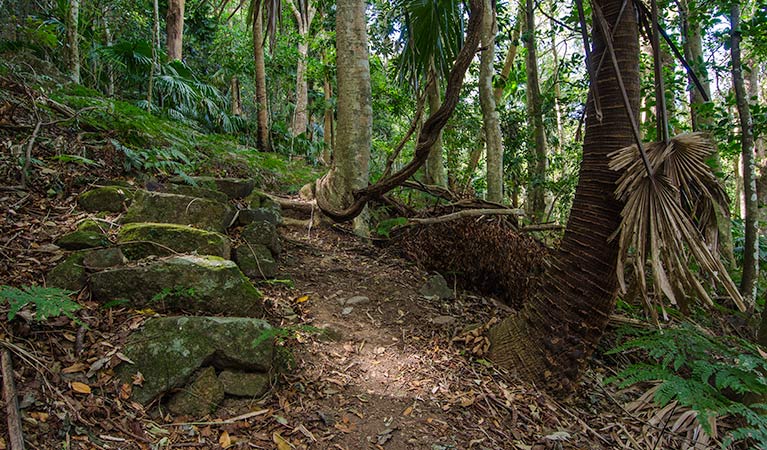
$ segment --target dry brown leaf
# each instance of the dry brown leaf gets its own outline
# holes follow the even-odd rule
[[[273,435],[273,441],[277,446],[277,450],[291,450],[295,447],[291,444],[276,432],[274,432]]]
[[[228,432],[227,431],[223,431],[220,436],[218,441],[221,446],[225,449],[231,446],[232,445],[232,441],[230,436]]]
[[[85,371],[89,366],[83,363],[78,362],[74,364],[63,369],[62,368],[62,373],[67,374],[71,374]]]
[[[70,386],[73,391],[80,394],[91,394],[91,388],[87,384],[79,382],[72,382]]]
[[[409,406],[403,411],[402,415],[405,416],[409,416],[411,415],[413,410],[413,406]]]
[[[310,299],[309,295],[306,295],[296,298],[295,302],[298,303],[302,303],[306,302]]]

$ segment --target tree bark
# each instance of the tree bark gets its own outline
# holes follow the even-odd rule
[[[546,212],[545,190],[547,163],[546,140],[542,112],[542,101],[540,91],[538,74],[537,53],[535,37],[536,28],[535,23],[534,4],[533,0],[526,0],[525,32],[526,36],[525,45],[527,52],[526,60],[528,113],[533,127],[533,134],[534,150],[530,162],[527,207],[529,217],[535,222],[545,219]]]
[[[767,223],[767,150],[765,147],[765,140],[764,136],[760,136],[754,141],[757,168],[756,181],[757,203],[759,213],[758,218],[759,223]],[[749,66],[752,68],[748,75],[747,82],[747,92],[752,102],[758,105],[762,101],[759,82],[762,71],[759,62],[755,60],[751,60]],[[760,234],[764,234],[767,230],[760,228]]]
[[[441,130],[430,150],[425,167],[425,175],[424,179],[426,183],[443,187],[447,187],[447,180],[446,171],[443,162]],[[438,75],[436,73],[432,63],[431,76],[434,80],[426,86],[427,94],[427,99],[429,106],[429,111],[430,115],[435,113],[441,106],[440,88]]]
[[[322,153],[322,162],[326,165],[330,165],[332,160],[332,153],[334,145],[334,133],[333,108],[331,103],[333,92],[328,73],[326,74],[324,80],[323,86],[325,103],[324,117],[323,138],[324,145]]]
[[[231,111],[232,115],[237,116],[241,116],[243,111],[242,106],[240,81],[236,76],[232,76],[230,84],[231,98]]]
[[[702,113],[701,108],[705,102],[704,97],[711,98],[710,82],[708,77],[707,68],[704,60],[702,38],[703,33],[700,21],[700,15],[696,10],[698,6],[695,0],[681,0],[681,6],[680,17],[682,24],[683,49],[685,58],[699,80],[703,88],[704,94],[696,88],[691,76],[688,76],[688,83],[692,131],[703,131],[709,129],[712,124],[712,115]]]
[[[79,35],[78,31],[79,15],[80,0],[70,0],[66,24],[67,56],[68,67],[70,78],[74,83],[80,83],[80,65],[79,42]]]
[[[748,304],[753,304],[756,298],[759,267],[758,222],[758,205],[757,201],[753,127],[742,70],[740,42],[742,38],[740,28],[740,3],[736,1],[731,4],[731,14],[730,18],[731,34],[732,79],[740,122],[741,146],[743,165],[743,177],[745,204],[744,218],[745,230],[744,259],[742,276],[740,289]]]
[[[338,103],[337,145],[330,171],[318,181],[316,195],[319,200],[341,210],[354,202],[353,191],[367,187],[372,131],[372,102],[365,9],[365,0],[337,0],[336,24]],[[368,234],[364,213],[354,219],[355,232],[363,236]]]
[[[110,97],[114,97],[115,89],[115,76],[114,69],[111,64],[108,64],[107,70],[108,76],[107,95]],[[108,11],[104,13],[104,17],[103,21],[106,44],[107,47],[111,47],[113,44],[113,39],[111,29],[109,23],[109,13]]]
[[[614,197],[615,184],[620,174],[609,169],[607,154],[634,143],[630,122],[627,117],[612,64],[603,64],[594,81],[603,112],[603,121],[597,121],[593,99],[588,102],[583,155],[576,194],[564,237],[558,252],[552,259],[541,279],[541,284],[519,313],[508,317],[491,331],[491,357],[498,365],[515,370],[525,378],[546,384],[555,389],[570,390],[579,377],[581,370],[594,350],[603,333],[615,304],[618,288],[616,277],[617,241],[610,238],[619,225],[622,205]],[[613,30],[613,44],[632,110],[635,115],[639,104],[639,51],[636,15],[631,2],[617,23],[623,0],[598,0],[591,3],[600,9]],[[605,35],[599,27],[595,27],[593,61],[599,61],[606,48]]]
[[[483,121],[487,155],[487,201],[502,203],[503,199],[503,144],[499,116],[496,106],[493,88],[495,36],[497,32],[495,9],[491,0],[485,0],[483,17],[482,34],[482,49],[480,65],[479,90]]]
[[[263,8],[259,7],[255,14],[253,26],[253,46],[255,70],[255,80],[257,116],[257,147],[260,151],[265,152],[271,151],[271,146],[269,130],[268,100],[266,86],[263,23]]]
[[[293,135],[296,136],[306,133],[308,124],[308,82],[306,78],[307,62],[309,46],[309,34],[316,10],[311,0],[304,0],[305,9],[301,10],[297,7],[293,0],[287,0],[287,3],[291,10],[296,21],[300,40],[297,47],[298,51],[298,59],[296,69],[296,103],[291,128]]]
[[[166,18],[167,52],[169,60],[182,60],[182,51],[184,20],[184,16],[185,0],[169,0]]]

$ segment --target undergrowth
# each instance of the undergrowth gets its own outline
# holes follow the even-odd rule
[[[10,308],[7,316],[9,321],[13,320],[23,308],[29,305],[34,305],[34,319],[39,322],[64,315],[76,322],[79,320],[72,314],[80,309],[80,305],[70,299],[71,292],[62,289],[36,286],[35,285],[18,288],[4,285],[0,287],[0,297],[7,300]]]
[[[608,352],[612,354],[639,350],[646,354],[647,362],[632,364],[615,376],[607,380],[625,387],[644,382],[661,382],[654,396],[654,401],[663,407],[673,401],[696,412],[698,422],[706,433],[712,434],[712,421],[727,416],[735,417],[740,426],[725,437],[723,448],[740,441],[752,448],[767,449],[767,405],[757,402],[767,396],[767,354],[758,346],[737,337],[712,335],[689,323],[684,323],[667,329],[649,331],[630,328],[622,330],[622,334],[629,337],[628,341]]]

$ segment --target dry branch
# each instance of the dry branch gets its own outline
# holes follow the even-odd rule
[[[4,400],[6,405],[9,440],[9,446],[10,450],[24,450],[25,447],[22,430],[22,424],[19,409],[17,393],[14,380],[12,361],[10,351],[6,348],[2,348],[0,359],[0,364],[3,381],[3,392]]]
[[[422,225],[442,223],[463,218],[490,215],[507,215],[520,216],[524,215],[523,210],[519,209],[469,209],[433,218],[412,218],[408,220],[408,224],[415,224]]]

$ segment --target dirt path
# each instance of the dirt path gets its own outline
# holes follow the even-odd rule
[[[266,297],[274,301],[275,310],[286,316],[284,325],[308,325],[326,330],[322,335],[310,337],[301,345],[293,346],[297,368],[287,377],[288,385],[277,391],[277,401],[286,422],[282,436],[299,446],[352,449],[372,448],[399,449],[527,448],[543,436],[558,432],[568,433],[572,444],[591,440],[578,429],[556,417],[564,415],[548,398],[478,363],[471,362],[450,340],[467,326],[483,324],[499,306],[495,301],[460,293],[455,301],[424,297],[417,293],[428,275],[407,262],[378,249],[363,244],[347,234],[331,230],[313,231],[289,229],[283,231],[286,251],[282,264],[282,271],[294,281],[295,289],[276,288],[265,289]],[[365,296],[369,300],[344,311],[343,300],[357,296]],[[580,448],[598,448],[590,443]]]

